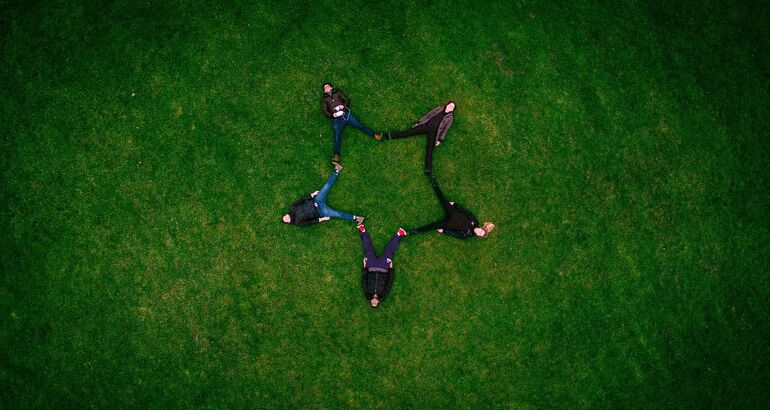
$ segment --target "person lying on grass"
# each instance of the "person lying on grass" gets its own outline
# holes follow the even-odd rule
[[[443,141],[453,121],[453,113],[456,106],[454,102],[450,100],[446,103],[433,109],[422,117],[411,129],[404,131],[386,132],[384,136],[386,140],[395,139],[419,135],[426,135],[426,151],[424,169],[425,174],[432,175],[432,156],[433,148],[439,146]]]
[[[361,216],[358,216],[336,210],[330,207],[326,203],[326,198],[343,167],[336,163],[334,171],[320,191],[316,191],[301,199],[292,205],[290,211],[282,217],[282,221],[288,224],[292,223],[300,227],[308,226],[334,218],[355,221],[360,224],[365,219]]]
[[[332,83],[323,83],[323,95],[321,103],[322,111],[332,122],[334,134],[334,144],[332,160],[333,163],[339,163],[340,159],[340,153],[343,128],[348,124],[360,130],[366,134],[380,141],[383,136],[374,132],[366,126],[361,123],[352,113],[349,108],[349,98],[340,90],[334,89]]]
[[[445,218],[441,220],[421,227],[408,230],[409,235],[429,231],[434,229],[440,233],[445,234],[461,239],[467,239],[475,236],[485,238],[496,226],[490,222],[486,222],[481,226],[473,213],[455,202],[451,202],[446,199],[439,187],[434,176],[430,175],[431,184],[445,212]]]
[[[369,235],[364,225],[360,223],[357,227],[360,232],[360,237],[362,242],[364,253],[362,275],[361,279],[363,292],[373,309],[378,307],[380,302],[387,296],[391,289],[394,276],[393,263],[392,261],[393,255],[399,244],[401,238],[408,233],[403,229],[399,228],[397,232],[391,239],[380,256],[376,255]]]

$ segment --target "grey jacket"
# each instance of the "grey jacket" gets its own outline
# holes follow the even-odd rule
[[[453,122],[453,112],[447,114],[442,120],[439,126],[437,133],[437,140],[443,142],[446,135]],[[446,106],[442,105],[433,109],[422,117],[413,127],[416,126],[422,125],[428,122],[435,116],[442,112]]]

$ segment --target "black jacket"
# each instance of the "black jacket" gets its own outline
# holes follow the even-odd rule
[[[324,94],[321,103],[323,113],[330,119],[333,119],[334,107],[341,104],[347,108],[349,105],[349,100],[347,96],[341,91],[337,90],[332,90],[331,94]]]
[[[466,239],[475,236],[474,229],[479,226],[479,222],[473,213],[459,204],[458,202],[451,206],[458,211],[453,213],[448,219],[444,233],[450,236],[462,239]]]
[[[319,222],[320,214],[311,195],[309,195],[292,204],[289,214],[292,220],[292,223],[300,227],[308,226]]]
[[[480,225],[473,213],[456,202],[446,211],[446,217],[439,221],[417,228],[408,230],[410,234],[420,233],[438,229],[444,229],[444,234],[461,239],[467,239],[475,236],[474,229]]]
[[[394,276],[394,271],[392,267],[385,272],[379,272],[380,268],[366,268],[365,266],[362,270],[362,289],[367,300],[371,300],[375,292],[378,296],[378,299],[381,301],[387,296],[391,289]]]

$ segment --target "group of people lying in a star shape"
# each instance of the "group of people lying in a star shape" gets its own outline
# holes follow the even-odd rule
[[[412,128],[402,131],[375,133],[356,118],[351,111],[348,97],[340,90],[334,89],[331,83],[324,83],[323,88],[323,95],[321,103],[323,113],[331,120],[334,133],[334,149],[331,161],[334,166],[334,171],[320,191],[315,191],[291,205],[290,211],[282,217],[283,222],[303,227],[337,218],[356,222],[364,250],[362,277],[362,290],[373,308],[377,307],[390,291],[393,282],[394,272],[392,259],[402,237],[409,235],[435,230],[439,233],[449,235],[461,239],[476,237],[486,237],[496,226],[490,222],[480,224],[472,212],[455,202],[448,201],[439,187],[432,170],[432,161],[433,149],[442,144],[453,121],[456,105],[454,101],[450,101],[433,109],[418,120]],[[340,162],[340,152],[342,132],[346,125],[351,125],[378,141],[395,139],[425,134],[427,140],[424,171],[445,213],[445,218],[421,227],[410,229],[399,228],[380,255],[376,255],[369,235],[363,223],[365,217],[340,211],[328,206],[326,199],[332,187],[343,168]]]

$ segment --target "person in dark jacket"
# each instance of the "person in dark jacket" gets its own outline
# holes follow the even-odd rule
[[[383,135],[376,133],[360,122],[353,114],[350,110],[348,97],[340,90],[334,89],[332,83],[323,83],[323,96],[321,102],[322,111],[332,122],[334,134],[334,144],[332,162],[337,164],[340,160],[340,153],[343,128],[347,125],[351,125],[379,141]]]
[[[394,276],[393,263],[392,259],[402,237],[408,233],[403,229],[399,228],[397,232],[391,239],[380,256],[376,255],[369,235],[363,224],[359,224],[358,228],[364,251],[363,266],[361,279],[363,292],[372,307],[376,308],[383,299],[387,296],[391,289]]]
[[[316,191],[292,204],[290,211],[281,218],[284,223],[291,224],[301,227],[312,225],[321,222],[327,221],[333,217],[346,220],[357,221],[359,224],[363,222],[363,217],[339,211],[330,207],[326,203],[326,198],[343,167],[337,163],[334,171],[320,191]]]
[[[431,175],[431,184],[445,212],[445,218],[441,220],[421,227],[408,230],[408,234],[413,234],[436,230],[440,233],[455,237],[461,239],[467,239],[475,236],[484,238],[494,229],[495,225],[490,222],[486,222],[481,226],[473,213],[455,202],[448,201],[439,187],[434,177]]]
[[[432,156],[433,148],[439,146],[443,141],[453,121],[453,113],[456,107],[455,102],[450,100],[446,103],[433,109],[422,117],[411,129],[403,131],[397,131],[384,133],[384,139],[388,140],[420,135],[426,135],[426,149],[424,171],[426,175],[432,175]]]

